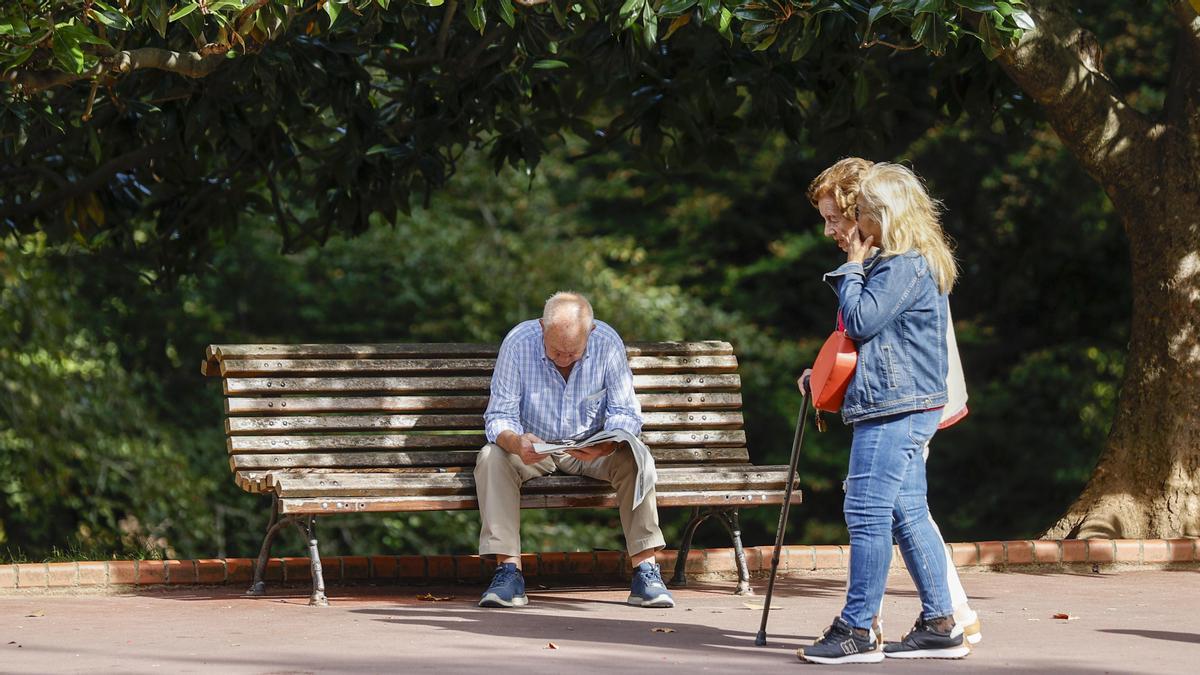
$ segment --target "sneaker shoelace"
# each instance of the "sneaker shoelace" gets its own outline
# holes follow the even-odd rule
[[[519,574],[519,569],[501,568],[496,573],[489,588],[496,588],[505,585],[512,580]]]

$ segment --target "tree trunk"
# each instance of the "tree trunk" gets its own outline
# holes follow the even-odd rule
[[[1177,170],[1158,176],[1163,189],[1155,203],[1114,198],[1130,239],[1133,291],[1131,337],[1118,406],[1106,447],[1083,493],[1046,535],[1052,538],[1168,538],[1200,535],[1200,195],[1195,188],[1196,171],[1186,174]],[[1142,167],[1145,176],[1155,176],[1155,166]]]
[[[1011,78],[1040,104],[1053,128],[1080,163],[1104,188],[1121,217],[1130,245],[1133,300],[1129,350],[1117,410],[1107,443],[1094,472],[1080,497],[1046,533],[1046,537],[1167,538],[1200,535],[1200,187],[1200,18],[1187,4],[1177,1],[1174,7],[1180,28],[1167,97],[1162,113],[1154,120],[1133,109],[1105,73],[1095,37],[1079,27],[1066,4],[1049,0],[1032,7],[1038,26],[1025,34],[1018,46],[1002,55],[999,62]]]

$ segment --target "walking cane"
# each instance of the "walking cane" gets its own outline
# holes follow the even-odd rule
[[[771,563],[770,573],[760,627],[755,640],[756,646],[766,646],[766,628],[781,549],[790,508],[791,497],[797,469],[807,415],[809,393],[807,386],[802,388],[802,404],[797,423],[789,466],[788,477],[785,489],[784,501],[781,509]]]

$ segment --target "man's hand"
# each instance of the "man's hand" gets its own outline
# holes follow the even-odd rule
[[[547,455],[537,453],[533,447],[533,443],[543,443],[544,441],[532,433],[525,433],[518,436],[510,431],[504,431],[497,439],[497,443],[503,449],[511,454],[519,456],[524,464],[529,465],[535,464],[545,459]]]
[[[591,462],[602,457],[612,454],[616,449],[616,441],[607,441],[595,445],[571,449],[566,451],[569,455],[582,462]]]

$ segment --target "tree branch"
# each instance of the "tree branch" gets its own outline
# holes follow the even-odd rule
[[[135,168],[160,155],[172,146],[168,141],[158,141],[107,161],[86,177],[78,181],[70,183],[55,192],[45,194],[25,204],[16,204],[10,203],[0,208],[0,220],[22,220],[50,207],[81,195],[93,192],[103,186],[114,174]]]
[[[437,53],[439,58],[444,58],[446,50],[450,27],[456,13],[458,5],[458,0],[449,0],[446,4],[446,8],[439,29],[437,41]]]
[[[1171,131],[1173,138],[1170,142],[1181,140],[1194,152],[1200,151],[1200,14],[1190,6],[1187,0],[1179,0],[1175,5],[1175,12],[1181,31],[1177,39],[1164,108],[1164,117]]]
[[[33,71],[13,70],[3,75],[0,80],[21,87],[28,92],[33,93],[83,80],[105,75],[125,75],[136,70],[149,68],[167,71],[194,78],[204,77],[215,71],[226,59],[222,54],[205,55],[195,52],[179,52],[157,48],[138,48],[117,52],[101,60],[96,65],[77,74],[58,71]]]
[[[1101,183],[1112,198],[1116,189],[1144,191],[1147,183],[1132,170],[1140,159],[1152,161],[1163,129],[1128,104],[1115,84],[1103,70],[1095,36],[1079,26],[1061,3],[1048,0],[1029,6],[1037,27],[1024,33],[1018,45],[1003,52],[997,61],[1007,74],[1042,107],[1057,134],[1087,172]]]

